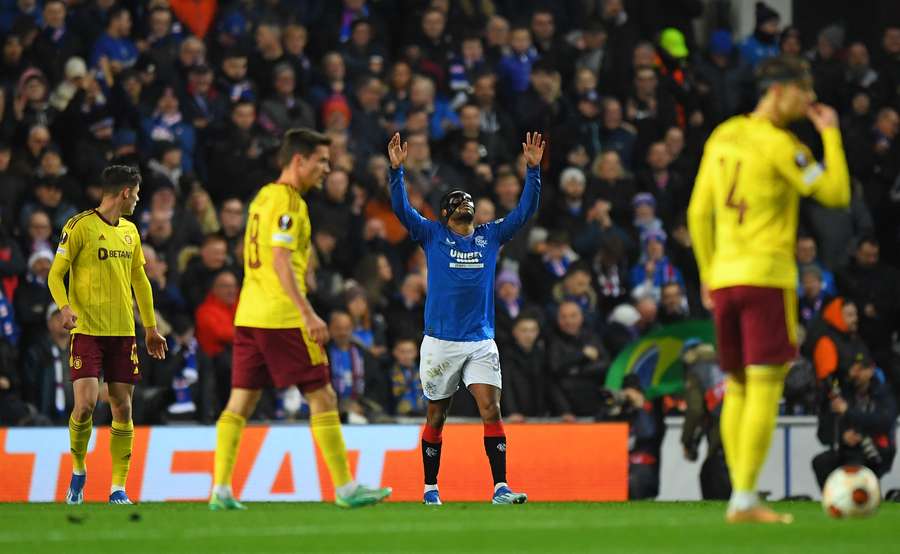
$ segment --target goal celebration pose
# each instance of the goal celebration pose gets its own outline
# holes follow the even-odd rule
[[[137,228],[122,216],[131,215],[138,200],[141,178],[137,168],[120,165],[106,167],[101,176],[103,194],[99,207],[75,215],[66,223],[48,278],[48,285],[54,301],[60,308],[65,328],[71,331],[69,364],[74,393],[74,405],[69,421],[70,449],[72,457],[73,471],[66,499],[68,504],[82,504],[86,478],[85,458],[92,431],[92,415],[99,396],[101,374],[107,385],[112,418],[110,434],[110,451],[112,458],[112,476],[109,500],[110,504],[132,504],[125,491],[134,439],[131,407],[134,385],[141,377],[138,361],[132,294],[133,288],[145,332],[146,347],[152,357],[163,360],[167,348],[165,339],[157,332],[151,285],[144,270],[145,261]],[[64,281],[66,272],[69,276],[68,292]]]
[[[726,515],[727,522],[792,522],[789,514],[779,514],[759,504],[756,482],[770,445],[788,365],[797,355],[797,267],[794,257],[800,197],[812,197],[828,207],[846,207],[850,200],[849,176],[835,110],[814,102],[813,80],[807,63],[797,58],[781,57],[764,61],[756,71],[761,98],[752,114],[732,117],[717,127],[707,142],[688,211],[689,227],[700,274],[704,304],[713,311],[721,368],[728,373],[721,419],[721,434],[733,489]],[[785,128],[805,115],[815,126],[824,144],[824,165],[816,162],[809,149]]]
[[[389,144],[391,200],[393,210],[415,241],[422,245],[427,259],[427,295],[425,309],[425,335],[420,352],[420,376],[428,405],[421,446],[425,480],[424,504],[441,504],[437,485],[442,443],[442,429],[454,394],[462,381],[475,399],[484,425],[484,445],[494,481],[493,504],[520,504],[527,501],[526,494],[511,491],[506,482],[506,438],[500,415],[501,377],[498,350],[494,338],[494,276],[499,249],[525,224],[538,208],[541,184],[539,167],[545,146],[540,133],[528,133],[522,147],[528,169],[524,188],[517,207],[504,218],[475,227],[474,222],[474,204],[470,195],[461,190],[451,190],[441,199],[440,222],[427,220],[410,205],[405,186],[403,164],[407,156],[407,143],[401,144],[399,133],[393,136]]]
[[[337,506],[356,507],[377,503],[391,494],[391,488],[372,489],[356,483],[351,473],[324,346],[328,339],[327,325],[315,312],[306,297],[305,277],[311,249],[311,226],[304,194],[321,185],[323,177],[329,172],[329,137],[308,129],[293,129],[285,134],[277,159],[283,171],[277,181],[263,186],[250,205],[244,241],[245,276],[235,317],[235,339],[233,351],[232,390],[226,407],[218,420],[213,489],[209,503],[211,510],[244,509],[243,505],[234,498],[231,483],[242,432],[248,417],[253,413],[264,387],[298,387],[309,403],[311,431],[327,465],[335,489]]]

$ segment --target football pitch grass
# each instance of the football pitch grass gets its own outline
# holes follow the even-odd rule
[[[124,554],[229,553],[285,554],[294,552],[351,553],[568,553],[591,552],[639,554],[644,553],[750,553],[754,554],[799,553],[855,553],[878,554],[897,551],[900,504],[885,504],[872,519],[833,521],[824,516],[818,502],[776,503],[776,509],[793,512],[797,520],[791,525],[726,525],[723,521],[723,503],[635,503],[534,503],[521,506],[493,506],[487,503],[449,503],[435,508],[409,503],[396,503],[355,510],[343,510],[329,504],[305,503],[251,503],[247,512],[211,512],[201,503],[150,503],[132,506],[37,504],[0,504],[0,552],[29,554],[110,553]]]

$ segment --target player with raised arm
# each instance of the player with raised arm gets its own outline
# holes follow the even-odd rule
[[[700,273],[704,305],[713,310],[721,366],[728,374],[721,420],[721,433],[733,489],[725,519],[730,522],[790,523],[792,516],[777,513],[759,503],[755,482],[768,453],[788,365],[797,355],[797,270],[794,258],[800,197],[811,197],[828,207],[845,208],[850,200],[849,176],[835,110],[814,102],[813,81],[807,62],[796,58],[780,57],[764,61],[757,69],[757,84],[762,96],[753,113],[732,117],[717,127],[706,144],[688,212],[689,228]],[[789,124],[806,116],[815,126],[824,144],[824,163],[817,163],[808,148],[786,129]]]
[[[527,501],[526,494],[511,491],[506,481],[506,438],[500,414],[501,376],[498,350],[494,338],[494,278],[499,249],[528,221],[538,208],[541,184],[539,167],[545,146],[540,133],[528,133],[522,147],[528,168],[525,186],[518,204],[506,217],[475,227],[473,197],[461,190],[452,190],[443,196],[440,207],[440,222],[427,220],[411,207],[405,186],[403,164],[407,156],[407,144],[402,142],[398,133],[393,136],[388,147],[391,166],[390,183],[393,210],[412,238],[424,247],[427,263],[428,292],[425,309],[425,336],[421,346],[420,373],[424,393],[429,402],[421,446],[425,481],[424,504],[441,505],[437,484],[442,442],[442,430],[454,394],[462,381],[475,399],[484,425],[484,446],[490,465],[494,483],[493,504],[520,504]]]
[[[244,241],[244,261],[245,275],[235,319],[235,338],[233,350],[232,389],[228,402],[218,421],[213,488],[209,504],[211,510],[244,509],[243,505],[234,498],[231,483],[242,432],[247,419],[253,412],[265,387],[298,387],[309,404],[311,431],[327,465],[335,489],[337,506],[356,507],[377,503],[391,494],[391,488],[370,488],[356,483],[350,469],[324,344],[328,341],[328,328],[307,300],[305,279],[311,248],[311,228],[307,205],[302,196],[320,184],[329,170],[329,137],[308,129],[292,129],[285,134],[277,159],[282,171],[277,181],[263,186],[250,205]]]
[[[71,331],[69,366],[74,392],[74,406],[68,422],[73,469],[66,500],[67,504],[82,504],[86,478],[85,456],[92,431],[92,415],[100,393],[100,376],[106,381],[112,417],[110,443],[112,470],[109,504],[132,504],[125,491],[133,445],[132,400],[134,385],[141,377],[138,359],[132,293],[133,289],[145,332],[146,347],[152,357],[163,360],[167,348],[165,339],[157,332],[151,286],[143,267],[145,262],[138,232],[134,224],[123,217],[132,214],[138,199],[141,177],[136,168],[114,164],[102,172],[102,198],[99,207],[75,215],[66,223],[48,278],[48,285],[55,303],[60,307],[65,328]],[[64,279],[68,272],[69,278],[68,291]]]

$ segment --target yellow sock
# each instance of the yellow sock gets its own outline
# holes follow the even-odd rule
[[[740,457],[736,470],[732,470],[734,491],[756,491],[756,482],[760,471],[766,459],[777,419],[777,411],[783,390],[784,380],[787,370],[786,366],[772,365],[748,367],[746,371],[746,397],[741,423],[742,427],[738,442],[737,452]]]
[[[351,474],[339,416],[337,411],[331,411],[311,415],[311,429],[315,440],[321,451],[330,473],[333,484],[336,489],[350,483],[353,479]]]
[[[92,417],[88,417],[85,421],[79,422],[70,417],[69,421],[70,449],[72,456],[73,473],[84,474],[86,470],[85,459],[88,445],[92,432]]]
[[[112,421],[110,432],[110,451],[112,459],[112,474],[111,485],[113,489],[119,489],[124,490],[130,466],[134,437],[133,421],[123,422]]]
[[[742,427],[742,419],[745,403],[745,384],[733,375],[727,375],[726,388],[720,420],[720,432],[727,464],[732,483],[741,458],[738,451],[740,443],[739,439]]]
[[[214,467],[214,486],[231,486],[232,475],[241,439],[242,433],[246,423],[246,419],[238,414],[228,411],[223,411],[216,425],[216,433],[217,437]]]

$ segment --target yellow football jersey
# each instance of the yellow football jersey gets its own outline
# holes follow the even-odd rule
[[[282,287],[274,268],[273,246],[281,247],[291,251],[291,261],[298,288],[303,295],[307,292],[305,280],[310,249],[311,225],[309,219],[307,204],[298,191],[286,184],[272,183],[263,187],[250,204],[244,240],[244,264],[245,274],[234,324],[239,326],[278,329],[302,327],[303,320],[299,311]]]
[[[823,131],[824,164],[817,163],[808,148],[791,133],[762,118],[742,115],[733,117],[718,126],[706,143],[688,212],[689,228],[702,281],[712,290],[736,285],[750,285],[795,289],[798,278],[794,253],[798,221],[798,198],[810,196],[829,207],[842,208],[848,206],[850,198],[849,176],[839,130],[835,128]]]
[[[138,231],[132,222],[121,217],[116,225],[107,222],[96,210],[88,210],[72,217],[65,225],[57,251],[57,257],[70,261],[68,295],[71,307],[78,318],[72,333],[100,336],[135,336],[135,327],[132,294],[132,270],[145,264]]]

